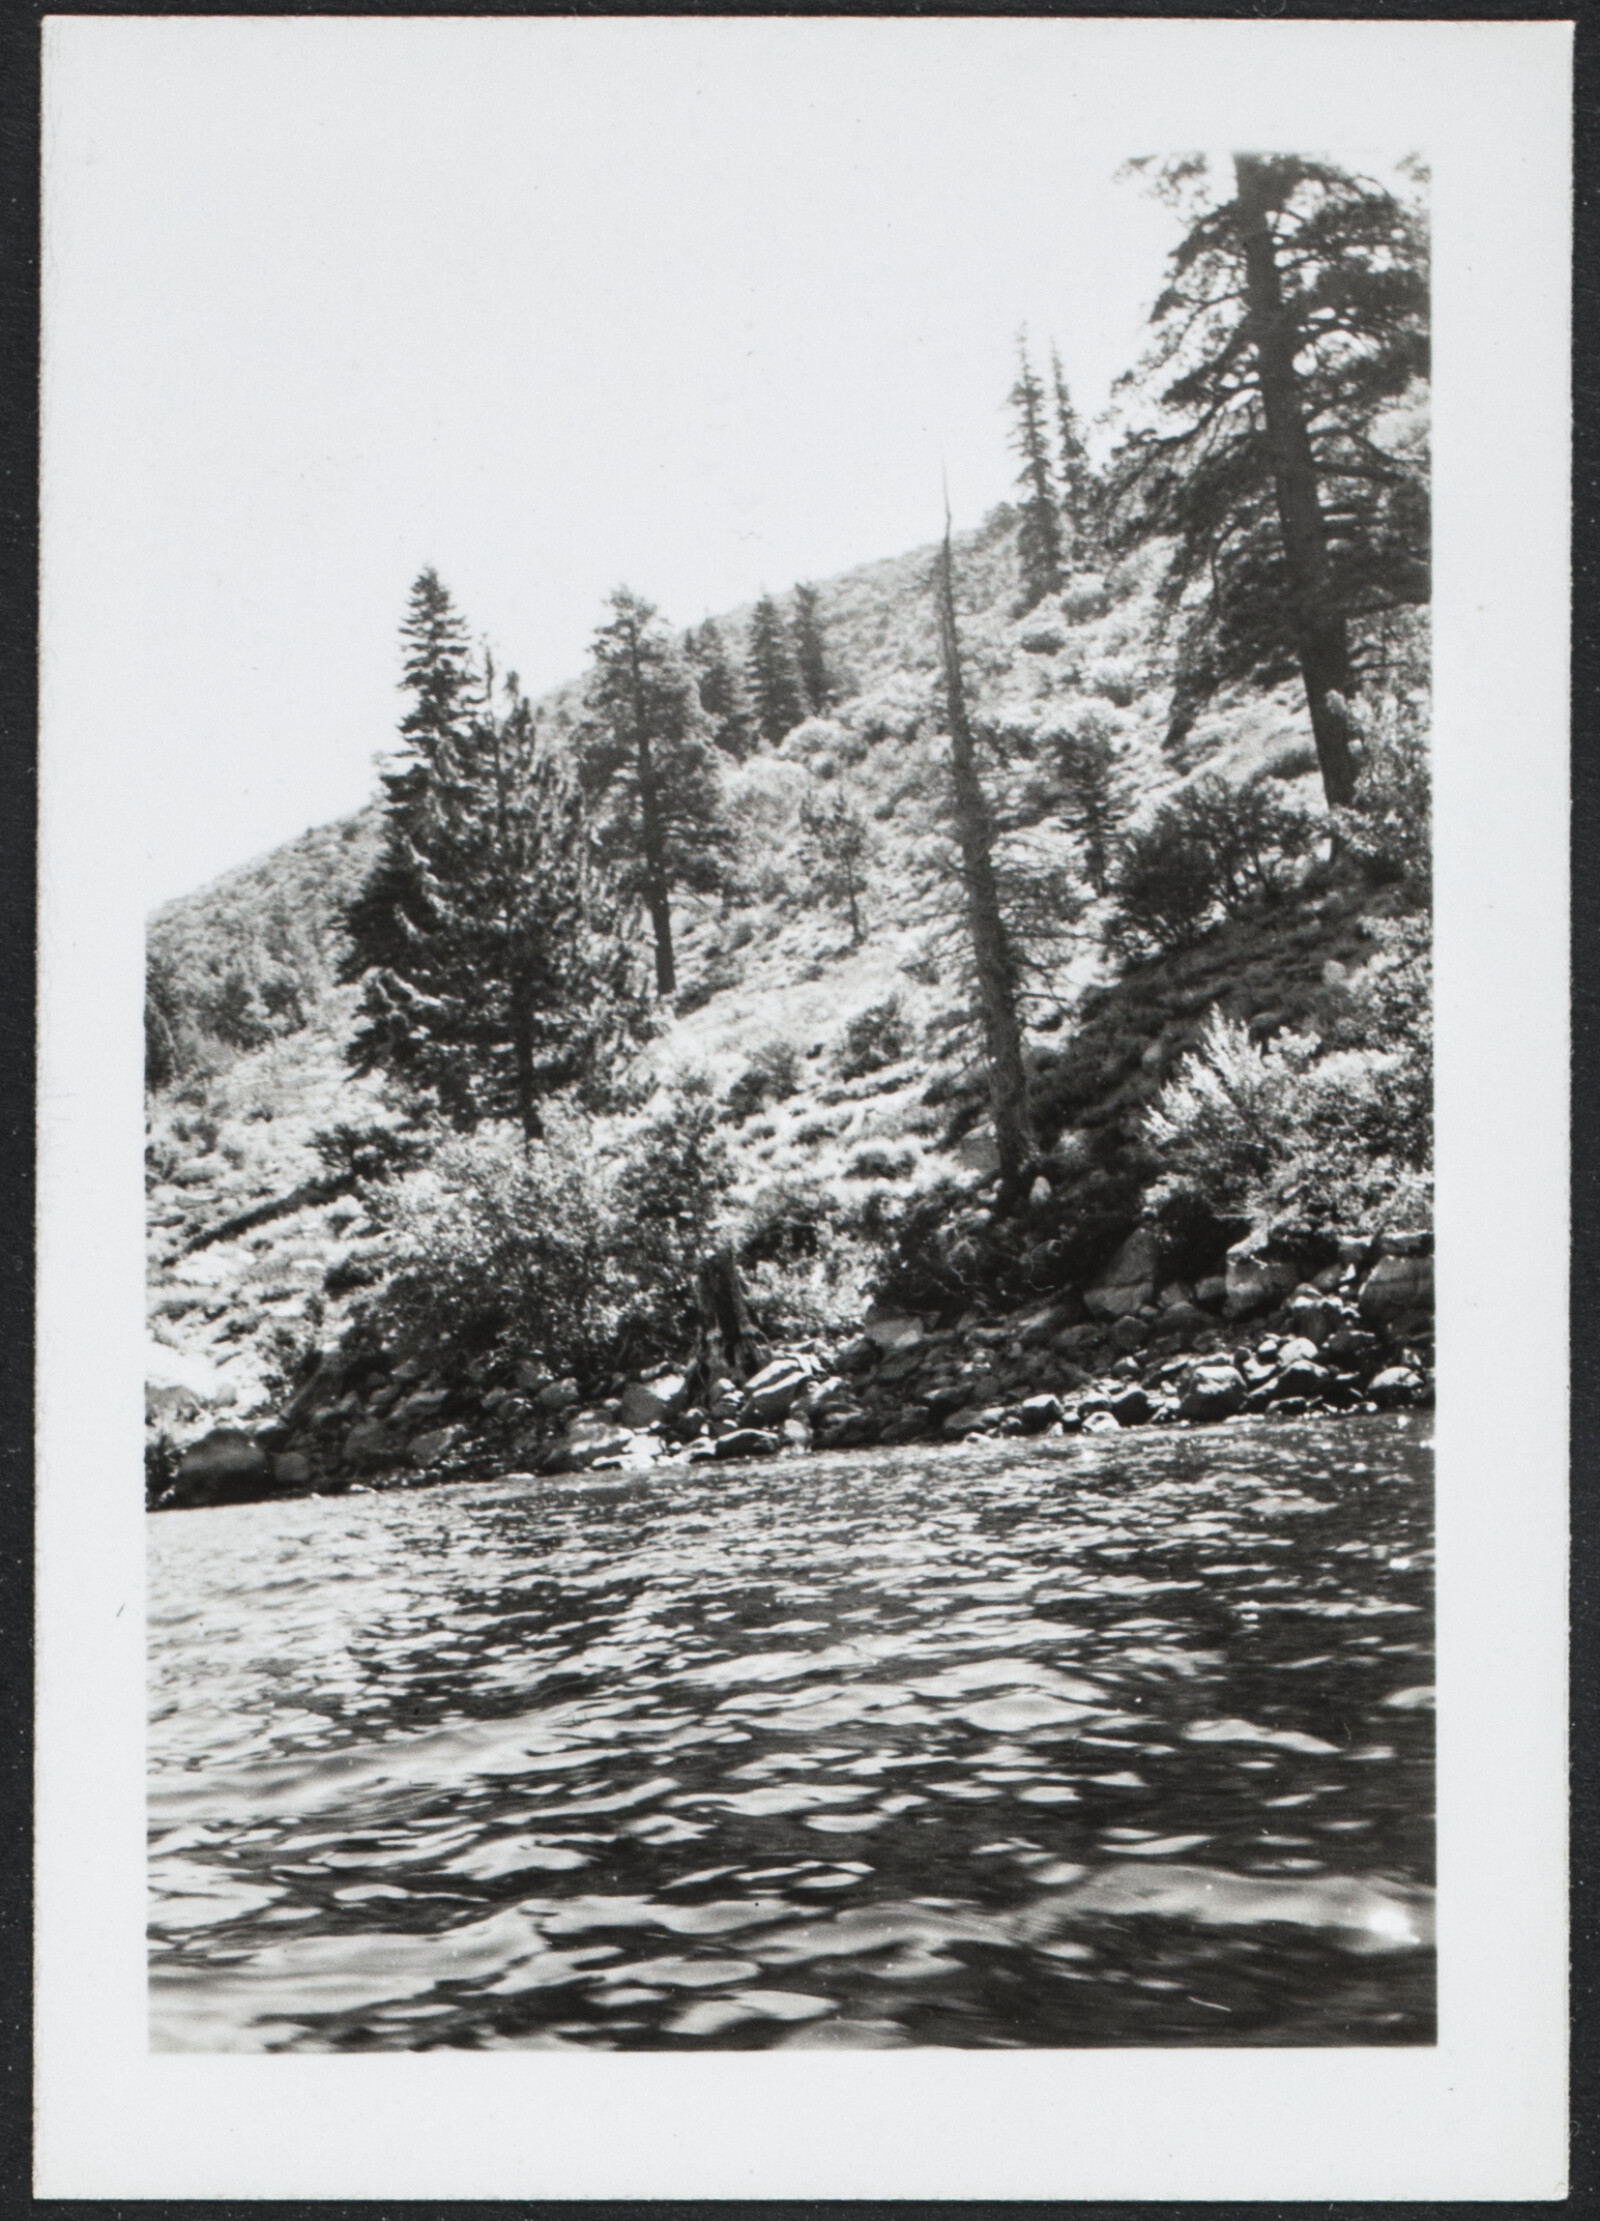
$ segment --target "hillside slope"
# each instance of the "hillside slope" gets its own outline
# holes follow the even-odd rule
[[[819,589],[836,700],[773,749],[725,767],[725,805],[739,840],[735,884],[724,897],[676,904],[683,991],[644,1054],[641,1086],[698,1074],[718,1097],[736,1174],[732,1206],[747,1227],[794,1195],[854,1220],[947,1216],[993,1164],[968,1023],[968,995],[938,868],[943,757],[930,548],[847,572]],[[372,863],[380,831],[376,809],[315,832],[161,911],[151,925],[152,972],[173,1040],[188,1044],[150,1100],[148,1149],[152,1411],[177,1440],[223,1412],[247,1420],[280,1404],[313,1350],[335,1342],[383,1270],[386,1228],[329,1133],[399,1124],[375,1083],[352,1079],[342,1057],[356,990],[336,987],[340,911]],[[1372,952],[1364,921],[1393,897],[1314,874],[1286,912],[1214,931],[1197,950],[1125,970],[1108,961],[1102,903],[1063,913],[1043,939],[1029,1012],[1036,1109],[1045,1142],[1095,1167],[1094,1207],[1077,1215],[1073,1243],[1025,1240],[1010,1296],[1098,1268],[1138,1210],[1123,1160],[1141,1113],[1199,1038],[1208,1010],[1311,1029]],[[1033,758],[1087,716],[1113,740],[1137,824],[1204,772],[1236,782],[1275,768],[1284,795],[1320,812],[1303,708],[1293,690],[1222,695],[1173,752],[1167,743],[1172,673],[1155,612],[1156,551],[1072,580],[1062,594],[1019,617],[1014,516],[1004,509],[957,545],[962,640],[978,710],[1000,738],[991,773],[1035,869],[1074,861],[1071,837],[1024,808]],[[802,801],[843,790],[871,827],[861,947],[807,879],[799,851]],[[818,1297],[820,1329],[841,1332],[883,1279],[883,1249],[867,1242]],[[573,681],[538,705],[547,730],[560,737],[575,721],[582,688]],[[959,1289],[904,1281],[900,1300],[963,1305]],[[749,611],[717,620],[732,651],[742,652]]]

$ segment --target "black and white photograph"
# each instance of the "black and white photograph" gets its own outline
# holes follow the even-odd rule
[[[114,1374],[143,1388],[143,1435],[94,1486],[133,1549],[122,1675],[142,1721],[116,1835],[120,2027],[159,2077],[218,2056],[448,2063],[458,2089],[494,2054],[599,2055],[583,2104],[648,2054],[710,2090],[742,2053],[934,2055],[951,2105],[988,2054],[1245,2077],[1434,2074],[1454,1978],[1435,1898],[1452,1853],[1434,1736],[1469,1733],[1437,1668],[1436,1487],[1516,1559],[1452,1411],[1447,1306],[1488,1284],[1513,1339],[1563,1313],[1510,1252],[1438,1246],[1434,1131],[1470,1139],[1472,1089],[1435,1075],[1435,911],[1459,888],[1434,797],[1478,742],[1434,606],[1453,554],[1434,466],[1434,377],[1463,379],[1433,255],[1462,166],[1432,100],[1396,93],[1379,25],[1310,26],[1357,89],[1254,111],[1224,93],[1238,35],[1285,82],[1267,26],[521,18],[502,22],[223,18],[63,22],[47,73],[46,576],[67,645],[45,668],[55,842],[112,756],[126,829],[104,1037],[130,1061],[100,1179],[143,1250]],[[1525,641],[1528,764],[1562,762],[1562,674]],[[394,2194],[391,2178],[229,2175],[192,2177],[209,2194]],[[1529,1547],[1559,1520],[1560,1456],[1535,1429],[1522,1477]],[[1565,47],[1495,27],[1556,131]],[[1442,940],[1440,1022],[1472,1023],[1468,964]],[[1545,2011],[1553,1896],[1523,1960]],[[1475,840],[1526,805],[1477,783]]]

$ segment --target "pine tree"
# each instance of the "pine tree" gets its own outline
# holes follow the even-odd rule
[[[1418,214],[1376,184],[1297,156],[1235,156],[1232,199],[1210,200],[1203,158],[1168,164],[1157,190],[1186,213],[1187,227],[1152,315],[1158,342],[1141,372],[1175,430],[1137,430],[1121,450],[1114,475],[1124,532],[1171,543],[1165,601],[1181,625],[1172,736],[1179,739],[1210,692],[1241,677],[1275,684],[1297,672],[1304,688],[1328,803],[1346,805],[1354,793],[1351,705],[1372,633],[1396,610],[1429,597],[1426,467],[1397,410],[1427,372],[1425,243]]]
[[[859,947],[866,936],[859,908],[870,841],[867,825],[842,792],[836,789],[828,801],[809,793],[802,802],[800,818],[802,837],[799,862],[825,900],[843,907],[849,920],[852,947]]]
[[[475,672],[465,654],[466,633],[434,574],[419,579],[407,625],[404,682],[413,695],[398,762],[385,774],[385,840],[378,864],[344,917],[349,946],[340,977],[362,983],[361,1019],[347,1053],[358,1071],[383,1070],[463,1129],[489,1118],[514,1117],[530,1139],[541,1132],[540,1103],[556,1090],[595,1085],[612,1055],[643,1026],[643,1005],[633,986],[623,907],[602,866],[577,784],[540,744],[535,720],[512,675],[497,698],[492,662]]]
[[[976,744],[968,709],[956,621],[949,516],[934,585],[951,750],[952,791],[966,928],[974,964],[1000,1178],[997,1208],[1003,1213],[1019,1200],[1035,1154],[1029,1119],[1019,1011],[1020,963],[1004,917],[995,860],[995,825],[978,770]]]
[[[1103,720],[1093,710],[1081,718],[1075,731],[1059,736],[1054,743],[1052,768],[1057,791],[1056,817],[1080,842],[1085,875],[1096,894],[1104,896],[1110,883],[1115,838],[1128,810],[1128,788],[1118,769],[1116,750]]]
[[[1057,437],[1057,481],[1060,491],[1064,563],[1083,562],[1098,552],[1097,487],[1057,350],[1052,345],[1051,366]]]
[[[794,590],[794,637],[797,667],[807,703],[812,714],[821,716],[833,698],[833,682],[829,669],[817,587],[812,584],[797,584]]]
[[[715,746],[736,761],[743,761],[757,742],[743,678],[736,664],[730,662],[720,630],[715,621],[708,617],[698,629],[690,628],[683,637],[684,654],[696,681],[701,705],[709,720]]]
[[[757,727],[764,744],[775,747],[808,714],[793,643],[781,613],[771,595],[763,594],[755,608],[746,665],[747,683]]]
[[[1019,374],[1008,398],[1015,415],[1011,444],[1023,463],[1016,482],[1023,492],[1018,537],[1018,555],[1023,587],[1022,612],[1034,607],[1048,595],[1058,592],[1063,584],[1061,515],[1046,426],[1044,393],[1028,359],[1025,332],[1018,335]]]
[[[733,842],[721,815],[720,787],[708,726],[692,674],[651,604],[621,587],[610,597],[610,617],[596,632],[580,749],[580,773],[585,790],[599,805],[603,843],[624,890],[642,898],[652,926],[658,994],[670,997],[677,985],[670,902],[676,888],[709,894],[723,886]]]

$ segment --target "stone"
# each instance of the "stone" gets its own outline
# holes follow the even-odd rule
[[[1125,1355],[1117,1360],[1110,1369],[1110,1378],[1120,1381],[1137,1381],[1141,1376],[1141,1368],[1138,1360],[1130,1355]]]
[[[990,1405],[982,1407],[971,1407],[953,1413],[943,1421],[943,1434],[952,1439],[960,1439],[970,1434],[998,1429],[1007,1414],[1004,1406]]]
[[[1359,1301],[1361,1316],[1369,1324],[1393,1331],[1421,1320],[1432,1312],[1434,1293],[1432,1257],[1418,1255],[1381,1255],[1361,1286]]]
[[[854,1392],[846,1382],[837,1376],[828,1376],[803,1389],[793,1408],[798,1415],[809,1417],[814,1423],[833,1411],[843,1408],[856,1408]]]
[[[869,1335],[863,1334],[850,1339],[836,1354],[835,1362],[841,1371],[856,1371],[862,1369],[878,1357],[878,1343]]]
[[[1106,1434],[1121,1431],[1118,1420],[1109,1409],[1092,1411],[1083,1415],[1081,1422],[1081,1431],[1086,1434]]]
[[[430,1431],[414,1437],[409,1444],[409,1457],[413,1465],[424,1468],[439,1462],[463,1439],[464,1429],[458,1426],[451,1426]]]
[[[516,1388],[526,1394],[533,1395],[551,1383],[552,1376],[537,1360],[525,1359],[518,1362],[513,1377]]]
[[[803,1418],[791,1415],[783,1419],[780,1431],[783,1445],[786,1449],[800,1453],[809,1451],[812,1446],[812,1430]]]
[[[1033,1349],[1045,1346],[1067,1328],[1083,1321],[1083,1306],[1078,1302],[1055,1301],[1047,1306],[1018,1314],[1012,1321],[1012,1328],[1024,1349]]]
[[[1105,1331],[1096,1323],[1088,1322],[1071,1327],[1060,1333],[1054,1339],[1053,1347],[1071,1359],[1101,1347]]]
[[[1339,1326],[1324,1344],[1320,1353],[1324,1360],[1330,1360],[1344,1366],[1358,1367],[1375,1355],[1379,1346],[1377,1337],[1369,1331],[1346,1322]]]
[[[746,1383],[739,1417],[747,1423],[764,1425],[780,1420],[790,1411],[812,1378],[812,1369],[807,1362],[796,1357],[782,1357],[765,1366]]]
[[[1153,1298],[1158,1259],[1158,1246],[1155,1234],[1147,1228],[1138,1228],[1126,1239],[1092,1285],[1084,1291],[1084,1304],[1094,1316],[1107,1319],[1119,1318],[1135,1312]]]
[[[1428,1229],[1383,1232],[1377,1237],[1376,1248],[1379,1258],[1414,1258],[1433,1255],[1434,1236]]]
[[[1215,1274],[1202,1277],[1197,1283],[1195,1289],[1195,1304],[1203,1310],[1214,1313],[1222,1310],[1225,1304],[1228,1290],[1225,1276]]]
[[[777,1433],[749,1427],[738,1427],[717,1439],[716,1454],[719,1459],[747,1459],[774,1455],[780,1447],[781,1439]]]
[[[1164,1338],[1177,1335],[1186,1339],[1205,1331],[1214,1324],[1210,1315],[1195,1302],[1180,1302],[1167,1307],[1163,1312],[1158,1324],[1158,1332]]]
[[[1303,1363],[1315,1363],[1318,1353],[1318,1345],[1305,1337],[1292,1336],[1280,1342],[1276,1353],[1277,1363],[1281,1367]]]
[[[540,1472],[555,1474],[586,1468],[602,1457],[618,1456],[628,1449],[632,1441],[631,1431],[611,1420],[602,1418],[587,1418],[576,1421],[550,1447],[540,1461]]]
[[[398,1465],[407,1458],[407,1446],[380,1420],[365,1420],[353,1426],[345,1438],[343,1449],[343,1462],[365,1470],[377,1470]]]
[[[1159,1292],[1156,1300],[1159,1311],[1166,1313],[1176,1308],[1192,1305],[1194,1301],[1194,1290],[1188,1282],[1176,1280],[1166,1284]]]
[[[548,1413],[558,1413],[581,1403],[581,1393],[576,1382],[570,1379],[548,1382],[535,1394],[534,1401],[537,1408]]]
[[[1298,1273],[1291,1262],[1270,1257],[1247,1239],[1227,1252],[1226,1289],[1224,1311],[1229,1319],[1238,1319],[1271,1308],[1298,1283]]]
[[[1136,1315],[1124,1315],[1113,1322],[1109,1330],[1108,1339],[1113,1347],[1125,1353],[1141,1348],[1146,1344],[1148,1337],[1146,1326]]]
[[[1360,1232],[1336,1237],[1338,1261],[1344,1265],[1352,1265],[1358,1268],[1364,1267],[1375,1253],[1374,1237]]]
[[[1144,1424],[1149,1420],[1152,1410],[1151,1398],[1142,1386],[1131,1385],[1111,1397],[1111,1409],[1120,1426],[1127,1427]]]
[[[1313,1289],[1296,1289],[1287,1306],[1288,1323],[1293,1334],[1315,1347],[1320,1347],[1343,1321],[1343,1308],[1335,1297]]]
[[[445,1388],[412,1394],[392,1412],[392,1420],[395,1425],[408,1431],[422,1421],[434,1417],[448,1401],[450,1392]]]
[[[1366,1396],[1381,1409],[1401,1408],[1418,1400],[1423,1384],[1417,1373],[1406,1367],[1390,1367],[1378,1372],[1367,1385]]]
[[[178,1480],[185,1485],[234,1487],[265,1482],[272,1472],[267,1455],[248,1433],[236,1428],[214,1428],[184,1452],[178,1464]]]
[[[1052,1394],[1041,1393],[1027,1397],[1017,1408],[1017,1415],[1021,1423],[1021,1431],[1030,1435],[1042,1433],[1046,1428],[1059,1422],[1063,1414],[1060,1400]]]
[[[686,1381],[681,1374],[665,1374],[650,1382],[630,1382],[618,1400],[617,1418],[620,1424],[636,1431],[644,1430],[680,1415],[687,1406],[688,1390]]]
[[[1215,1420],[1231,1416],[1245,1401],[1245,1383],[1239,1372],[1230,1364],[1204,1364],[1197,1366],[1181,1389],[1179,1400],[1179,1415],[1189,1419]]]
[[[1274,1407],[1287,1398],[1320,1398],[1329,1386],[1332,1376],[1326,1368],[1304,1359],[1296,1359],[1281,1368],[1270,1388],[1269,1399]]]
[[[881,1422],[864,1410],[832,1414],[819,1429],[819,1440],[822,1446],[831,1449],[844,1449],[868,1446],[880,1440]]]
[[[924,1408],[917,1406],[903,1406],[889,1425],[882,1430],[880,1440],[886,1447],[924,1439],[932,1430],[933,1424],[930,1413]]]
[[[919,1318],[883,1311],[874,1306],[863,1321],[864,1334],[879,1350],[890,1351],[912,1347],[923,1339],[924,1330]]]
[[[305,1485],[312,1478],[312,1468],[309,1460],[304,1454],[296,1452],[282,1452],[272,1460],[273,1478],[278,1485],[287,1487]]]

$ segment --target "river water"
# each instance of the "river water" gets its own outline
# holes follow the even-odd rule
[[[165,2051],[1430,2043],[1433,2039],[1430,1444],[1414,1415],[875,1452],[640,1477],[518,1481],[172,1513],[151,1519],[152,2044]]]

